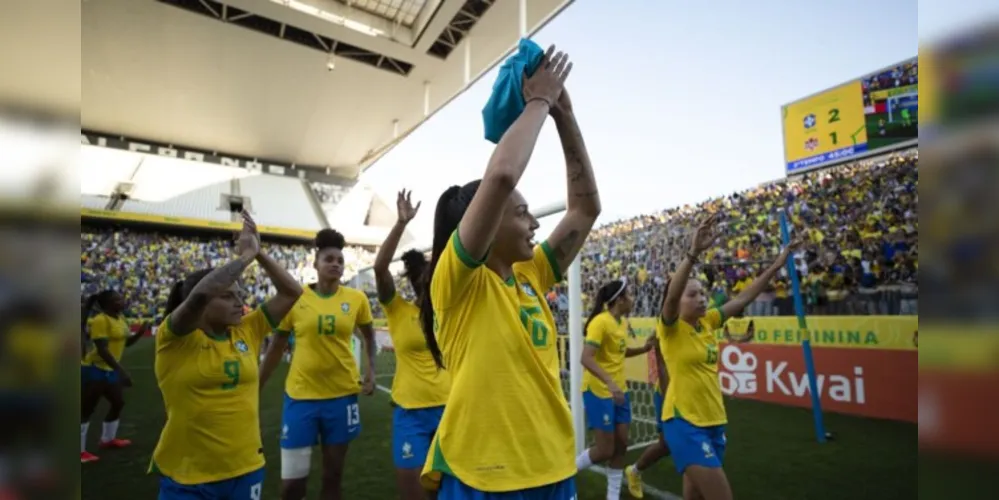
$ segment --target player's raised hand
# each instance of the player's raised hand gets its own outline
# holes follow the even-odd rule
[[[417,214],[422,202],[419,202],[414,206],[411,199],[412,192],[404,189],[397,194],[397,209],[399,222],[404,223],[404,224],[410,222]]]
[[[718,218],[718,214],[714,213],[703,219],[695,231],[691,247],[691,252],[696,255],[701,253],[708,249],[714,243],[718,236],[716,229],[716,225]]]
[[[236,242],[236,250],[238,255],[242,257],[251,259],[256,257],[260,250],[260,243],[258,231],[255,222],[247,211],[244,210],[241,214],[243,221],[243,225]]]
[[[547,50],[540,64],[532,76],[524,76],[522,86],[525,103],[537,99],[544,100],[550,108],[554,107],[563,92],[565,82],[572,68],[572,63],[568,60],[568,55],[560,51],[556,53],[554,44]]]

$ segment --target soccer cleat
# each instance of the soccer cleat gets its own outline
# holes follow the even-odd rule
[[[127,447],[132,444],[130,440],[124,439],[120,439],[116,438],[108,441],[101,441],[98,446],[103,449],[114,449]]]
[[[81,463],[86,463],[98,461],[99,457],[91,453],[82,450],[81,455]]]
[[[640,499],[643,498],[643,490],[640,473],[634,465],[626,466],[624,473],[626,479],[629,492],[632,497]]]

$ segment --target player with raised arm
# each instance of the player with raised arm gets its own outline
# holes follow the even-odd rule
[[[125,404],[123,388],[132,386],[131,378],[119,362],[126,348],[138,341],[149,329],[149,323],[144,324],[134,335],[129,330],[129,325],[123,314],[125,303],[121,294],[109,289],[86,298],[84,312],[85,319],[94,307],[98,307],[98,314],[86,319],[87,332],[93,344],[81,362],[81,463],[93,462],[100,458],[85,450],[90,419],[102,397],[109,402],[109,410],[103,422],[99,447],[104,449],[128,447],[132,441],[116,437],[121,413]]]
[[[730,317],[739,313],[760,294],[777,274],[790,254],[801,246],[798,240],[784,249],[775,261],[737,296],[717,308],[707,310],[707,299],[702,283],[689,278],[698,257],[712,245],[716,237],[714,230],[718,215],[707,216],[695,231],[691,247],[670,281],[657,326],[660,347],[669,365],[670,381],[662,409],[663,433],[671,451],[676,469],[683,477],[684,499],[731,500],[732,491],[722,466],[726,445],[725,426],[727,419],[718,374],[719,348],[714,332]]]
[[[450,377],[446,371],[438,369],[428,348],[420,326],[419,296],[412,301],[405,299],[397,293],[394,279],[389,270],[389,265],[407,225],[416,215],[420,205],[413,206],[410,192],[403,190],[397,196],[398,219],[380,248],[373,266],[379,300],[385,312],[396,359],[396,369],[392,384],[393,418],[392,448],[400,497],[404,500],[421,500],[427,498],[427,493],[420,483],[420,472],[427,457],[431,441],[437,430],[451,387]],[[422,282],[427,265],[425,256],[417,250],[410,250],[401,255],[406,275],[415,293],[421,293],[424,288]]]
[[[172,287],[166,309],[166,318],[157,330],[155,372],[166,410],[166,423],[154,452],[150,469],[162,475],[159,500],[188,500],[208,498],[220,500],[260,500],[265,464],[260,433],[258,367],[258,354],[264,336],[279,324],[301,295],[302,289],[295,279],[271,257],[260,252],[260,243],[255,222],[243,211],[243,226],[236,242],[237,257],[219,268],[202,270],[192,273]],[[277,290],[277,294],[249,314],[242,315],[243,292],[236,281],[254,260],[261,266]]]
[[[555,324],[544,296],[574,259],[600,212],[600,201],[588,155],[563,84],[571,69],[567,56],[551,47],[532,76],[523,78],[525,109],[497,143],[482,179],[447,189],[439,198],[435,214],[432,258],[421,302],[421,324],[434,360],[452,375],[452,390],[422,475],[425,487],[439,490],[440,500],[469,499],[571,500],[575,498],[574,436],[571,416],[560,384]],[[568,190],[566,214],[545,243],[534,244],[534,232],[539,226],[517,186],[527,166],[543,124],[550,114],[554,119],[565,153]]]
[[[653,395],[653,399],[658,439],[646,448],[635,463],[625,468],[624,474],[630,494],[635,498],[644,498],[644,493],[641,478],[641,473],[660,460],[670,455],[670,449],[664,438],[662,430],[661,419],[664,396],[669,384],[669,376],[660,346],[658,335],[654,335],[649,339],[654,342],[652,352],[654,360],[649,362],[655,364],[657,379]],[[671,278],[667,278],[663,291],[663,300],[664,302]]]
[[[282,420],[281,449],[282,499],[299,500],[306,497],[313,447],[320,444],[322,456],[322,483],[320,497],[324,499],[341,499],[343,469],[349,443],[359,435],[361,428],[358,394],[370,395],[374,392],[375,343],[370,304],[366,295],[359,290],[342,286],[340,282],[343,274],[345,237],[334,229],[322,229],[316,235],[315,265],[319,281],[306,288],[295,306],[281,323],[261,365],[261,389],[267,381],[283,355],[289,336],[294,335],[295,347],[285,385]],[[368,366],[361,384],[360,370],[351,349],[351,341],[356,329],[361,332],[367,354]]]
[[[577,469],[582,471],[594,464],[609,462],[607,498],[619,498],[631,417],[631,401],[624,369],[625,359],[647,353],[653,347],[654,335],[643,347],[633,348],[626,346],[630,327],[626,316],[631,312],[634,301],[628,289],[627,279],[621,279],[607,282],[598,290],[593,307],[585,326],[585,344],[580,362],[586,370],[583,376],[583,399],[588,428],[594,431],[595,445],[583,451],[576,459]]]

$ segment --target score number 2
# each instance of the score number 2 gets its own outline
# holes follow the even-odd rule
[[[831,108],[828,113],[829,117],[827,122],[830,124],[841,121],[839,116],[840,112],[838,108]],[[828,133],[831,139],[833,145],[838,145],[838,135],[836,131]]]

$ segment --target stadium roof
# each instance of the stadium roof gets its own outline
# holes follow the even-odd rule
[[[573,0],[567,0],[130,0],[86,0],[82,5],[82,129],[324,170],[334,175],[352,179],[514,49],[522,28],[532,34]]]

